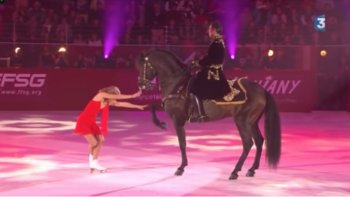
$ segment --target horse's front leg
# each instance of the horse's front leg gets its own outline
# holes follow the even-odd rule
[[[173,122],[175,127],[178,139],[180,149],[181,153],[182,160],[181,164],[177,169],[175,173],[175,175],[179,176],[183,174],[184,173],[184,169],[188,164],[186,149],[186,136],[184,127],[185,123],[185,122],[183,119],[182,121],[175,118],[174,118]]]

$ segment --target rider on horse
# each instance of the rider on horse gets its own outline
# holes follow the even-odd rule
[[[191,117],[189,122],[194,122],[199,121],[201,122],[206,120],[206,114],[204,113],[203,104],[201,100],[214,99],[221,99],[225,96],[230,93],[231,90],[224,75],[223,70],[223,65],[225,57],[225,46],[223,38],[221,34],[222,28],[218,22],[212,22],[209,26],[208,30],[208,34],[212,41],[208,49],[208,52],[206,56],[197,62],[200,65],[201,69],[193,78],[189,90],[191,94],[191,98],[195,104],[196,108],[198,112],[198,117]]]

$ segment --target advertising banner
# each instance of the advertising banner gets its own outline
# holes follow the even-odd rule
[[[280,110],[285,111],[308,112],[313,110],[315,106],[316,83],[314,73],[312,72],[296,70],[252,70],[248,71],[238,70],[231,70],[233,69],[225,71],[227,78],[236,78],[243,77],[248,79],[254,81],[259,84],[273,95],[277,103]]]
[[[129,68],[103,69],[70,69],[0,69],[0,110],[81,110],[87,103],[97,92],[101,88],[112,85],[116,85],[121,89],[122,93],[129,94],[136,92],[138,89],[137,81],[138,73],[135,69]],[[273,95],[281,111],[291,111],[306,112],[310,111],[314,108],[315,98],[315,80],[312,72],[285,70],[274,70],[266,71],[262,70],[254,71],[246,71],[230,69],[225,71],[227,78],[232,79],[240,77],[244,77],[256,82],[262,86]],[[158,88],[151,91],[144,91],[142,96],[130,101],[136,103],[141,103],[150,104],[155,102],[159,104],[161,99]]]

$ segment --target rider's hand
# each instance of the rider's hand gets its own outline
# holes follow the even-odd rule
[[[193,59],[191,63],[191,67],[193,68],[194,67],[200,67],[199,63],[199,59]]]

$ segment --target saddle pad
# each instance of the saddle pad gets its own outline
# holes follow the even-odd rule
[[[228,83],[231,89],[231,92],[222,98],[220,99],[213,100],[211,101],[218,105],[230,105],[241,104],[245,103],[247,99],[247,95],[246,90],[242,84],[241,81],[243,78],[239,78],[238,80],[227,80]]]

